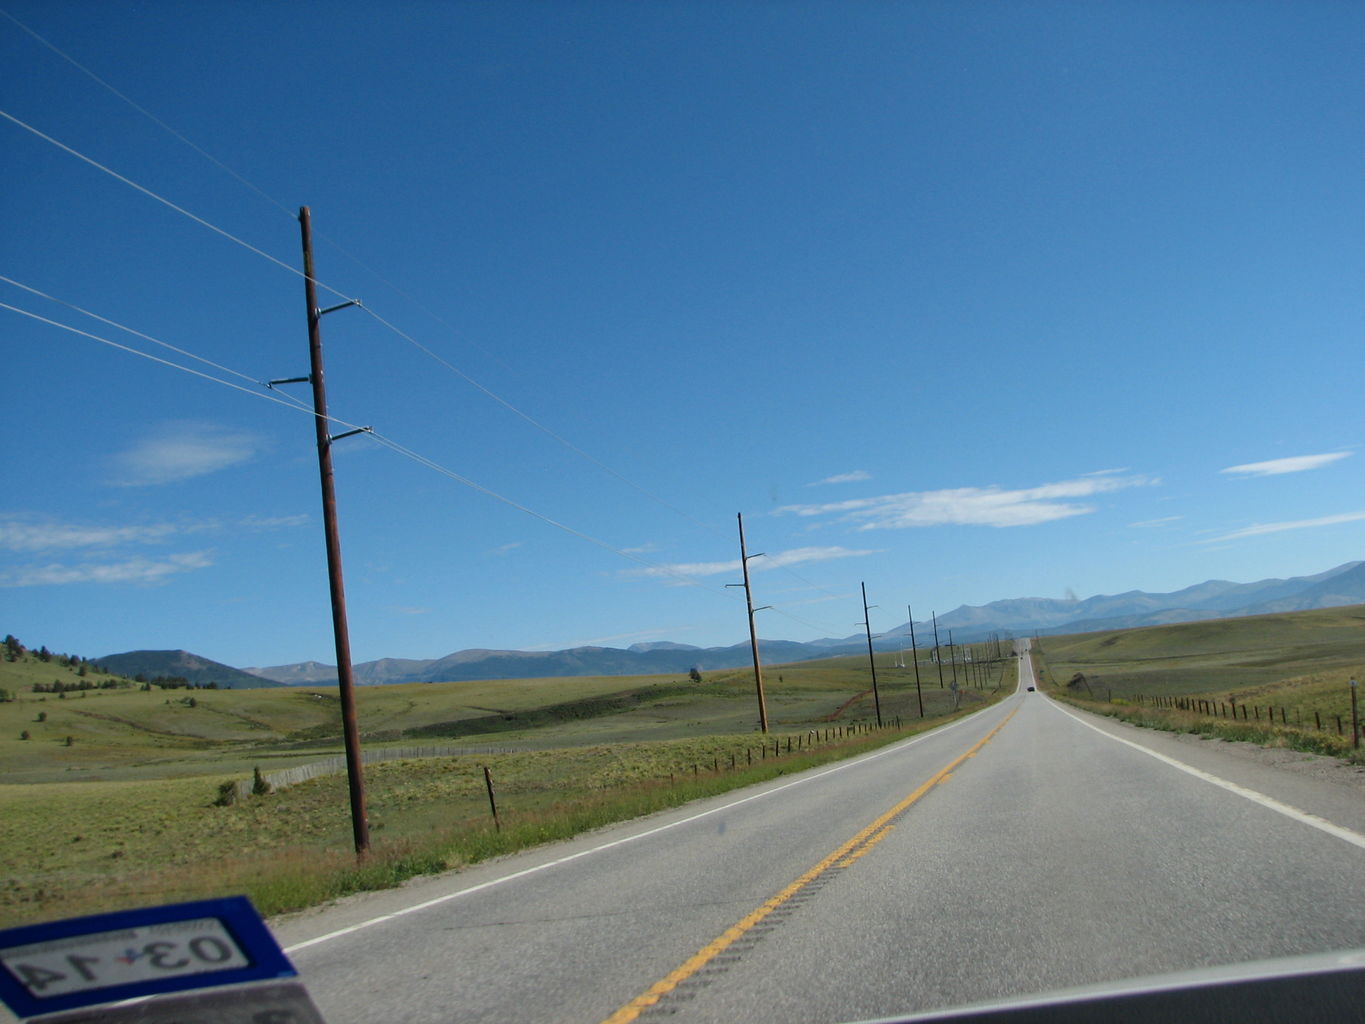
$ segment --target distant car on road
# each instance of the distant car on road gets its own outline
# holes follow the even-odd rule
[[[1033,686],[1028,686],[1027,689],[1028,692],[1035,692],[1035,687]]]

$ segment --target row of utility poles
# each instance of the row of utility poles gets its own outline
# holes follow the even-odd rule
[[[743,579],[741,583],[726,584],[727,588],[743,586],[745,590],[747,617],[758,706],[760,729],[765,735],[768,731],[768,719],[757,633],[754,613],[772,606],[754,607],[748,563],[751,559],[761,557],[763,553],[749,554],[746,546],[742,513],[737,514]],[[997,633],[980,649],[987,657],[972,659],[970,644],[963,660],[963,675],[974,688],[983,688],[989,676],[988,664],[998,661],[1002,657],[999,637]],[[869,613],[876,605],[868,606],[865,582],[860,584],[864,615],[859,624],[865,628],[876,721],[880,728],[883,723],[879,685]],[[912,607],[907,605],[919,716],[924,718],[924,706]],[[933,662],[937,665],[940,688],[946,688],[936,616],[931,612],[934,638]],[[959,690],[957,653],[962,649],[953,643],[951,630],[948,630],[948,648],[952,673],[951,689],[955,692]],[[903,667],[903,650],[901,662],[897,667]]]
[[[311,384],[328,572],[354,845],[358,857],[367,854],[370,843],[345,597],[331,453],[335,441],[372,430],[368,426],[333,435],[329,431],[322,352],[321,319],[329,313],[360,304],[359,300],[350,300],[325,309],[318,307],[313,259],[310,212],[305,205],[299,212],[302,245],[309,346],[310,371],[307,376],[271,380],[268,387],[296,383]],[[726,586],[744,586],[760,727],[765,735],[769,726],[754,613],[772,606],[754,607],[748,562],[763,555],[746,552],[742,513],[738,517],[743,582]],[[864,583],[861,590],[868,652],[877,725],[883,725],[879,687],[873,655],[873,637],[869,621],[869,607]],[[910,613],[910,632],[920,718],[925,716],[913,617]],[[933,616],[934,660],[938,667],[940,689],[945,686],[936,615]],[[958,691],[958,664],[950,630],[949,641],[954,691]],[[979,665],[970,670],[978,686],[982,685]],[[974,664],[969,656],[964,662],[964,673]],[[996,654],[999,658],[999,639],[995,639]]]

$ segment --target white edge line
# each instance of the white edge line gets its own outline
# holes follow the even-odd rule
[[[1365,850],[1365,835],[1335,824],[1326,819],[1286,804],[1269,796],[1214,775],[1132,741],[1115,735],[1077,716],[1054,701],[1048,700],[1051,706],[1080,724],[1116,742],[1123,744],[1194,777],[1221,788],[1298,822],[1312,827]]]
[[[869,761],[888,755],[972,721],[979,715],[1002,705],[996,703],[956,721],[879,750],[794,779],[783,784],[690,816],[475,885],[449,893],[285,947],[283,951],[288,955],[359,931],[384,922],[426,909],[595,854],[660,833],[783,791],[789,788],[815,781],[829,774],[859,766]]]

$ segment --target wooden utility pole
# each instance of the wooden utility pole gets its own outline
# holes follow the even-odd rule
[[[299,219],[301,228],[310,353],[310,380],[313,395],[329,582],[354,842],[357,856],[365,856],[370,846],[350,649],[330,448],[335,438],[329,434],[323,366],[320,321],[324,313],[357,304],[351,301],[324,311],[318,307],[314,274],[309,207],[300,208]]]
[[[867,632],[867,641],[877,724],[879,728],[883,725],[880,705],[878,685],[873,654],[872,636],[870,630],[870,622],[869,609],[866,598],[865,581],[861,584],[864,612],[864,619],[863,623]]]
[[[912,656],[914,663],[917,693],[917,697],[920,717],[924,718],[924,713],[916,644],[913,623],[913,612],[911,607],[907,605],[907,610],[909,618],[909,626],[912,643]]]
[[[944,680],[936,621],[936,612],[931,611],[931,616],[933,624],[934,641],[935,645],[934,650],[934,659],[938,667],[938,673],[940,681],[940,689],[944,688]]]
[[[761,732],[765,735],[768,731],[768,720],[755,621],[755,610],[752,601],[749,573],[747,563],[750,557],[760,557],[760,555],[748,556],[746,551],[742,517],[742,513],[737,513],[742,565],[752,657],[756,687]]]

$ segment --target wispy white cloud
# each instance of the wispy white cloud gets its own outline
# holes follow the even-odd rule
[[[1221,473],[1242,476],[1269,476],[1313,470],[1350,456],[1352,452],[1339,452],[1291,457],[1233,466],[1222,469]]]
[[[494,556],[501,556],[507,554],[516,549],[522,547],[524,542],[510,542],[489,550],[487,554]]]
[[[1184,515],[1172,515],[1154,519],[1130,523],[1129,526],[1133,528],[1148,528],[1162,526],[1185,519]]]
[[[311,522],[311,517],[307,514],[297,514],[293,515],[268,517],[258,516],[247,516],[239,522],[241,526],[248,529],[267,530],[304,526]]]
[[[247,432],[228,429],[211,424],[188,421],[177,421],[160,425],[149,435],[115,457],[112,483],[121,486],[146,486],[170,483],[209,474],[250,460],[267,446],[264,438]]]
[[[846,473],[834,475],[805,485],[809,487],[859,482],[873,479],[868,471],[858,470]]]
[[[1326,516],[1310,519],[1253,525],[1208,539],[1205,543],[1212,543],[1293,530],[1315,528],[1336,525],[1343,523],[1365,520],[1365,511]]]
[[[835,546],[825,547],[805,547],[758,557],[750,557],[750,572],[754,573],[802,564],[852,557],[859,557],[879,553],[874,550],[858,550]],[[625,570],[625,575],[652,578],[706,577],[730,573],[740,574],[742,562],[737,558],[732,560],[695,563],[682,563],[639,569]]]
[[[80,548],[115,548],[129,545],[163,543],[178,537],[240,529],[262,531],[298,527],[310,522],[308,514],[270,517],[250,516],[232,522],[214,519],[129,525],[106,525],[64,522],[50,520],[38,521],[14,516],[0,519],[0,549],[23,553]]]
[[[166,523],[136,526],[105,526],[52,522],[26,522],[15,519],[0,521],[0,549],[22,552],[158,542],[183,531],[174,525]]]
[[[98,564],[29,566],[0,572],[0,587],[6,588],[87,583],[122,583],[153,584],[161,582],[171,576],[209,567],[214,563],[209,552],[199,551],[170,555],[161,559],[134,558],[118,562]]]
[[[1127,488],[1158,483],[1156,479],[1140,475],[1122,476],[1111,470],[1071,480],[1045,484],[1030,488],[1008,490],[997,487],[971,487],[907,493],[829,503],[785,506],[776,510],[778,514],[791,514],[803,517],[831,516],[856,525],[859,530],[888,529],[950,525],[978,525],[998,527],[1027,526],[1090,513],[1095,508],[1075,500]]]

